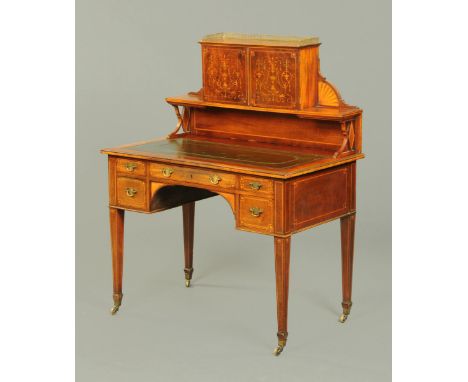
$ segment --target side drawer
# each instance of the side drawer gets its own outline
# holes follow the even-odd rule
[[[252,194],[265,195],[267,196],[273,194],[273,181],[268,179],[252,177],[244,176],[240,176],[240,190],[251,192]]]
[[[136,209],[146,210],[147,193],[146,182],[142,180],[129,178],[125,177],[117,177],[116,187],[117,205]]]
[[[239,227],[255,231],[261,231],[270,233],[273,232],[273,216],[274,212],[273,205],[273,201],[267,199],[240,195],[239,218]]]
[[[130,176],[135,175],[146,176],[146,163],[142,161],[134,160],[130,158],[125,159],[121,158],[118,159],[116,164],[117,172],[121,174],[125,174]]]
[[[176,166],[157,163],[150,163],[150,176],[156,178],[168,179],[176,181],[181,181],[189,183],[204,185],[217,188],[232,189],[236,187],[236,175],[215,171]]]

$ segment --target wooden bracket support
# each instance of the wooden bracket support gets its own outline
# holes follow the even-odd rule
[[[345,121],[341,123],[341,132],[343,136],[343,140],[341,145],[339,149],[334,153],[333,158],[337,158],[341,156],[348,151],[355,151],[355,139],[354,120],[348,120],[350,121]]]
[[[188,122],[189,124],[190,114],[190,108],[188,108],[184,107],[183,113],[184,117],[182,117],[182,115],[179,109],[179,105],[172,105],[175,111],[178,121],[176,128],[166,137],[171,138],[177,135],[181,127],[185,131],[189,131]]]

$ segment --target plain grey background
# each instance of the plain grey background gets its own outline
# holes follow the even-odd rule
[[[76,0],[76,373],[78,382],[163,381],[391,381],[391,2],[370,0],[338,1],[216,1]],[[322,43],[320,51],[322,73],[339,88],[345,101],[364,108],[363,148],[367,158],[358,162],[358,217],[356,231],[353,298],[354,304],[350,317],[344,325],[338,323],[341,295],[339,221],[333,222],[293,236],[290,273],[289,338],[286,349],[280,357],[270,355],[276,343],[276,314],[273,253],[273,241],[271,237],[236,231],[229,205],[219,197],[197,203],[193,287],[185,289],[183,270],[182,221],[180,208],[153,215],[126,213],[124,288],[123,306],[115,317],[108,314],[112,303],[112,284],[107,202],[107,161],[98,149],[164,136],[175,127],[176,117],[164,97],[200,89],[201,85],[201,54],[197,41],[206,34],[221,31],[289,35],[318,35]]]

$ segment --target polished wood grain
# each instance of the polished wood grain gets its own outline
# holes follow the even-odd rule
[[[262,107],[250,105],[242,105],[231,103],[223,103],[205,100],[201,94],[197,93],[189,93],[183,95],[172,97],[167,97],[165,101],[172,105],[177,105],[195,108],[206,108],[211,107],[238,110],[243,110],[261,112],[267,112],[288,115],[294,115],[300,118],[307,118],[319,120],[328,120],[341,121],[362,114],[362,110],[360,108],[353,106],[347,106],[343,105],[342,107],[320,105],[319,103],[312,107],[301,109],[275,108],[269,107]]]
[[[298,75],[297,77],[298,67],[298,52],[295,50],[285,50],[258,48],[251,48],[250,50],[250,105],[262,107],[279,107],[296,109],[298,105],[297,89]]]
[[[202,40],[202,89],[183,96],[165,99],[174,109],[177,121],[166,138],[130,144],[101,150],[108,155],[108,176],[114,293],[113,314],[120,308],[122,295],[124,211],[152,213],[182,206],[183,226],[184,270],[186,286],[190,286],[193,272],[193,257],[195,202],[219,195],[229,204],[236,229],[272,236],[274,241],[277,307],[278,343],[274,353],[278,356],[283,351],[288,335],[288,302],[291,235],[337,219],[341,221],[342,305],[341,323],[347,319],[352,303],[352,286],[356,208],[356,161],[362,158],[362,110],[345,102],[337,89],[320,72],[318,38],[274,38],[270,36],[245,36],[234,34],[216,34]]]
[[[116,159],[116,170],[121,174],[132,176],[146,176],[146,163],[143,161],[132,160],[127,158]]]
[[[239,47],[211,46],[203,46],[202,50],[203,82],[204,98],[208,101],[227,102],[243,104],[247,104],[247,65],[245,48]]]
[[[123,294],[122,293],[123,265],[123,255],[124,233],[124,217],[125,211],[121,209],[112,208],[109,208],[110,216],[110,226],[112,249],[112,259],[113,281],[113,294],[114,306],[112,312],[115,315],[121,304]]]
[[[335,156],[333,151],[314,148],[305,148],[298,146],[289,145],[267,144],[258,142],[209,138],[181,134],[181,138],[174,138],[144,142],[132,145],[127,145],[114,148],[103,149],[102,152],[116,157],[123,156],[131,158],[148,160],[165,165],[170,164],[177,164],[194,167],[209,168],[259,176],[265,176],[273,178],[287,179],[347,163],[353,162],[364,157],[363,153],[347,152],[340,156]]]
[[[284,349],[288,335],[288,308],[289,286],[290,254],[290,250],[291,238],[289,237],[275,237],[274,240],[275,262],[276,286],[277,318],[278,327],[277,334],[279,346],[279,353]]]
[[[183,225],[184,247],[184,255],[185,265],[184,269],[186,284],[187,287],[189,287],[193,272],[193,255],[194,233],[194,222],[195,206],[195,202],[193,202],[182,205],[183,215]]]
[[[229,173],[209,170],[204,170],[193,168],[155,163],[150,163],[150,176],[154,178],[170,179],[170,180],[186,182],[219,188],[235,188],[237,183],[237,176]]]
[[[318,46],[308,46],[306,47],[302,47],[299,51],[299,94],[298,92],[299,100],[299,108],[302,110],[306,110],[312,108],[317,104],[318,94],[318,90],[319,67]]]
[[[116,187],[116,191],[117,197],[116,203],[118,206],[134,208],[135,209],[145,209],[147,205],[147,186],[145,181],[143,180],[126,177],[117,177]]]
[[[257,197],[253,197],[241,195],[239,198],[239,214],[238,223],[239,227],[257,232],[266,232],[270,233],[274,232],[274,228],[273,224],[274,220],[273,200]]]
[[[354,247],[355,219],[356,213],[340,218],[341,232],[342,265],[342,306],[344,315],[349,315],[352,304],[352,281],[353,269]]]
[[[197,136],[208,137],[226,138],[230,139],[235,138],[241,141],[251,141],[269,143],[280,145],[316,148],[335,152],[339,149],[343,141],[340,123],[335,121],[326,121],[298,118],[291,115],[279,115],[272,113],[257,113],[250,111],[214,109],[207,110],[203,109],[196,109],[192,111],[191,126],[193,134]]]
[[[261,195],[268,196],[272,194],[274,190],[273,189],[273,181],[269,179],[256,177],[246,176],[241,176],[239,182],[239,186],[240,190],[248,192],[248,193]]]
[[[291,183],[291,196],[290,200],[291,212],[291,229],[295,231],[305,227],[313,225],[317,222],[327,220],[333,217],[339,217],[349,211],[348,188],[348,166],[337,167],[316,174],[312,176],[300,178]],[[329,191],[334,189],[334,193]]]

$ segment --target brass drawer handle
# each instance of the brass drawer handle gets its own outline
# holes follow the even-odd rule
[[[223,179],[217,175],[210,175],[209,178],[211,183],[215,185],[216,185]]]
[[[137,164],[133,163],[126,163],[125,166],[126,170],[132,172],[137,168]]]
[[[262,186],[262,184],[258,182],[250,182],[249,184],[250,188],[259,191]]]
[[[137,193],[137,190],[133,188],[126,188],[126,195],[130,197],[134,197]]]
[[[163,168],[161,171],[164,177],[170,177],[174,171],[170,168]]]
[[[259,216],[263,213],[263,209],[257,207],[253,207],[248,210],[250,211],[252,216],[257,217],[261,217]]]

